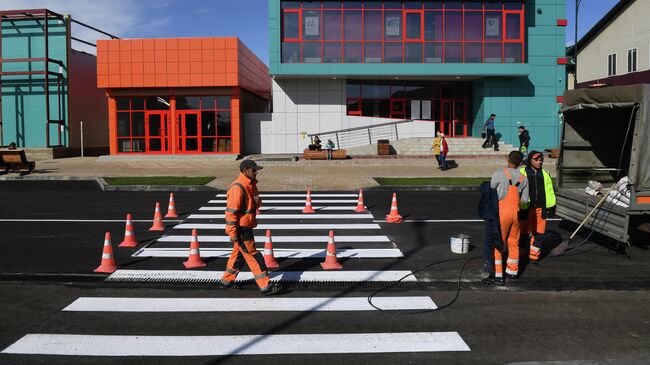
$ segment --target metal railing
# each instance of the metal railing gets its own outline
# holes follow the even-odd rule
[[[336,143],[336,148],[338,149],[354,147],[372,144],[382,139],[395,140],[399,140],[398,125],[411,122],[413,120],[399,120],[390,122],[366,126],[338,130],[311,134],[306,134],[309,137],[319,136],[320,141],[326,141],[330,139]]]

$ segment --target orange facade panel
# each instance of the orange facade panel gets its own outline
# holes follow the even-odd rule
[[[129,39],[103,40],[97,41],[97,83],[100,88],[176,87],[220,87],[229,86],[240,87],[266,98],[270,98],[271,80],[267,66],[236,37],[220,37],[214,38]]]

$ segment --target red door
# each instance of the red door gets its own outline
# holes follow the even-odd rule
[[[403,99],[391,99],[390,104],[390,118],[399,118],[404,119],[405,117],[405,110],[406,112],[405,104],[405,100]]]
[[[145,117],[145,137],[146,141],[145,144],[147,153],[166,153],[170,152],[169,147],[169,136],[168,132],[169,128],[168,122],[169,113],[166,111],[147,111]]]
[[[200,113],[197,111],[177,111],[178,151],[180,153],[194,153],[199,152],[200,146],[199,139],[200,141]]]
[[[442,99],[441,104],[442,111],[441,120],[440,131],[449,137],[467,137],[467,101],[460,99]]]

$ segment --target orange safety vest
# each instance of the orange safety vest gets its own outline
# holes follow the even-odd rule
[[[506,195],[503,199],[499,201],[499,210],[502,211],[508,210],[509,211],[519,211],[520,197],[518,188],[525,178],[526,177],[522,174],[517,182],[513,184],[512,177],[508,170],[504,168],[504,172],[509,181],[509,185],[508,190]]]
[[[261,206],[261,202],[256,185],[256,180],[251,180],[242,173],[240,173],[239,177],[230,185],[227,191],[227,198],[225,214],[226,227],[225,231],[228,236],[232,238],[237,238],[237,227],[255,228],[257,226],[256,217],[256,212]]]

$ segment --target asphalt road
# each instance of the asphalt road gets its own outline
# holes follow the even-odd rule
[[[646,291],[513,292],[487,291],[464,291],[453,305],[438,311],[424,313],[367,311],[361,312],[277,312],[267,315],[248,312],[230,313],[144,313],[67,312],[60,311],[79,297],[174,297],[179,298],[258,297],[253,291],[181,290],[176,291],[138,288],[109,289],[84,286],[0,284],[0,320],[3,324],[0,348],[5,348],[22,337],[26,333],[115,335],[198,336],[205,335],[370,333],[377,332],[457,331],[470,348],[470,352],[396,353],[370,354],[235,356],[177,358],[161,357],[95,357],[45,356],[0,354],[0,363],[5,364],[237,364],[350,364],[429,364],[440,363],[463,364],[499,364],[528,361],[559,361],[613,359],[650,361],[650,293]],[[382,292],[379,296],[429,296],[440,306],[453,298],[454,292],[432,292],[424,290]],[[288,292],[287,297],[353,296],[366,297],[370,291],[312,291]]]

